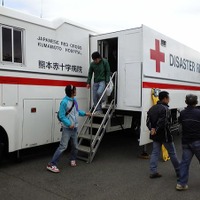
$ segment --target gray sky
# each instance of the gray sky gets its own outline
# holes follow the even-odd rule
[[[4,0],[4,5],[8,7],[40,17],[42,7],[43,13],[42,11],[43,18],[55,18],[64,17],[67,19],[89,27],[94,30],[98,30],[102,32],[108,32],[137,27],[144,24],[196,50],[200,52],[200,0],[169,0],[165,1],[157,0],[84,0]]]

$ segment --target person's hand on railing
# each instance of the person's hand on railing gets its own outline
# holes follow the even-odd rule
[[[87,112],[86,115],[87,116],[91,116],[92,115],[91,112]]]
[[[89,89],[91,87],[90,84],[88,84],[85,86]]]

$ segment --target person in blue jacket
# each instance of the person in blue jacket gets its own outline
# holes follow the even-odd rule
[[[62,135],[61,140],[59,146],[55,152],[53,156],[51,161],[49,162],[47,166],[47,170],[48,170],[55,173],[59,173],[60,171],[57,166],[59,159],[61,155],[67,148],[69,140],[71,139],[71,146],[70,165],[73,167],[77,166],[76,165],[77,149],[77,138],[78,120],[78,116],[88,116],[92,115],[89,112],[87,113],[81,110],[79,110],[77,102],[75,98],[76,94],[76,87],[72,85],[67,85],[65,89],[66,96],[61,101],[58,115],[59,119],[61,122]]]

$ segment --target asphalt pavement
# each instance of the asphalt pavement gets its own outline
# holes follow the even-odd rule
[[[90,165],[82,161],[78,161],[78,166],[73,168],[69,166],[68,158],[69,156],[69,150],[64,153],[59,163],[60,174],[55,174],[46,170],[46,166],[58,144],[41,147],[28,150],[22,152],[22,161],[18,163],[15,162],[11,153],[9,159],[4,160],[0,165],[0,200],[173,200],[190,200],[199,199],[200,195],[200,171],[199,164],[196,158],[193,159],[190,169],[189,190],[181,192],[175,190],[176,181],[176,177],[170,161],[164,162],[160,159],[159,166],[159,171],[164,177],[157,179],[149,179],[149,160],[139,159],[138,156],[141,152],[142,148],[138,146],[137,140],[131,132],[125,132],[109,133],[105,135],[96,156]],[[175,142],[180,159],[181,153],[180,137],[176,135]],[[147,146],[147,151],[151,153],[151,144]]]

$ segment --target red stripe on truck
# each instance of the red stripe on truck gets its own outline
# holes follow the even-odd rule
[[[29,85],[33,85],[50,86],[65,86],[71,84],[77,87],[86,87],[86,82],[74,81],[56,80],[48,79],[32,78],[18,77],[0,76],[0,83],[8,84],[12,84]]]
[[[182,90],[191,90],[195,91],[193,90],[197,91],[200,90],[200,87],[198,86],[191,86],[183,85],[171,84],[161,83],[147,82],[143,82],[143,88],[152,88],[167,89]]]

